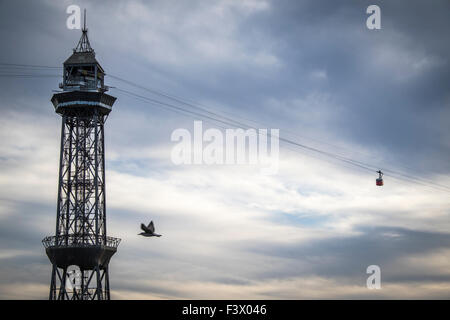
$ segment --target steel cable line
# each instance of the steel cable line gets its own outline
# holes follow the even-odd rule
[[[174,105],[159,101],[154,99],[139,95],[129,91],[115,87],[111,89],[115,89],[121,92],[123,92],[131,96],[136,97],[144,101],[165,106],[179,111],[184,112],[184,114],[189,114],[204,118],[224,124],[235,127],[243,127],[246,129],[254,129],[258,134],[259,132],[258,128],[249,127],[241,123],[236,124],[196,112],[190,111]],[[326,155],[334,158],[338,160],[346,162],[359,167],[373,172],[374,170],[363,165],[358,164],[351,161],[351,159],[347,159],[330,153],[295,142],[282,137],[278,137],[279,140],[295,146],[301,147],[306,149],[312,151]],[[267,134],[272,138],[272,134],[268,131]],[[227,127],[221,127],[225,129]]]
[[[402,176],[410,180],[419,181],[423,183],[421,184],[425,183],[432,184],[439,187],[444,188],[449,191],[450,191],[450,187],[445,185],[439,184],[431,180],[420,178],[402,173],[391,169],[383,169],[383,172],[389,172],[391,173],[387,175],[392,177],[394,174],[400,176]],[[352,159],[351,161],[367,166],[371,167],[375,170],[380,167],[355,160]]]
[[[208,115],[203,114],[164,102],[143,96],[127,90],[117,88],[113,88],[128,95],[139,99],[145,102],[149,102],[154,105],[158,105],[163,107],[167,107],[180,113],[190,115],[194,115],[203,119],[205,118],[211,121],[218,122],[230,126],[236,127],[237,125],[234,123],[215,118]],[[370,167],[359,163],[355,160],[339,156],[316,148],[310,147],[278,136],[279,140],[294,146],[300,147],[304,149],[318,153],[360,168],[372,172],[377,172],[372,168],[377,168],[374,166]],[[450,192],[450,191],[447,187],[430,182],[423,183],[423,182],[411,178],[406,175],[401,176],[393,171],[389,176],[397,180],[405,181],[414,183],[441,191],[446,192]],[[247,126],[246,129],[255,129]],[[267,134],[272,137],[269,131]],[[225,129],[227,127],[220,126]],[[297,148],[295,151],[299,151]]]
[[[39,77],[63,77],[60,75],[42,74],[4,74],[0,73],[0,77],[20,77],[24,78]]]
[[[186,102],[187,98],[182,98],[162,91],[145,87],[134,82],[111,74],[106,74],[112,78],[121,81],[135,87],[149,92],[178,102],[214,116],[222,118],[228,121],[235,122],[238,126],[245,127],[249,127],[255,129],[254,127],[236,120],[211,111],[203,107],[203,108],[198,106],[198,103],[194,102]],[[24,68],[32,67],[30,68],[56,69],[60,69],[63,67],[52,66],[36,65],[20,64],[4,63],[0,63],[0,66],[10,66]],[[345,157],[341,155],[333,154],[336,156],[340,157],[349,161],[354,162],[366,167],[371,167],[375,169],[379,168],[381,166],[376,166],[358,161]],[[412,179],[421,180],[421,178],[414,177],[406,175],[402,173],[391,170],[386,170]],[[316,139],[308,138],[308,139],[322,143],[327,144],[331,146],[343,149],[342,147],[331,144],[330,143],[321,141]],[[246,120],[258,124],[262,124],[252,120],[243,118]],[[433,183],[429,180],[422,179],[424,182]],[[300,137],[296,133],[291,133],[295,136]],[[311,148],[303,144],[302,144],[302,147]],[[447,187],[450,191],[450,187],[445,186],[441,185],[441,187]],[[282,130],[285,132],[290,132],[287,130]],[[319,150],[315,148],[311,149],[316,149],[315,152]],[[327,152],[328,156],[331,153]],[[26,75],[29,76],[35,76],[33,75]],[[44,76],[50,76],[49,74]]]
[[[194,112],[163,102],[156,100],[122,89],[115,87],[111,88],[128,95],[127,96],[133,97],[145,102],[150,103],[159,107],[162,105],[170,108],[169,110],[173,111],[179,114],[188,115],[194,115],[198,117],[204,118],[208,119],[206,121],[215,125],[223,129],[228,129],[228,127],[211,122],[212,121],[220,122],[229,126],[238,127],[241,126],[208,116]],[[282,141],[295,146],[299,146],[311,151],[333,157],[334,159],[339,160],[360,168],[374,172],[375,170],[362,165],[358,164],[346,159],[341,158],[326,152],[317,149],[302,145],[284,138],[277,137]],[[257,130],[258,129],[250,127],[244,126],[248,129],[253,129]],[[267,134],[272,138],[272,136],[269,131]],[[297,152],[298,152],[298,149],[290,149]],[[257,133],[260,134],[258,130]]]
[[[228,125],[232,122],[234,127],[244,127],[248,129],[252,129],[259,130],[254,127],[249,125],[210,111],[199,107],[187,102],[182,101],[178,98],[173,97],[164,93],[160,93],[156,91],[139,85],[132,82],[109,74],[109,76],[117,79],[139,88],[174,100],[199,110],[206,112],[211,115],[220,117],[226,120]],[[347,161],[352,161],[352,160],[339,155],[332,154],[328,152],[325,152],[315,148],[311,147],[283,138],[279,137],[280,140],[290,144],[294,144],[301,147],[317,152],[325,154],[329,156],[336,157],[340,160]],[[369,170],[374,171],[361,164],[354,164],[356,165]],[[220,120],[215,119],[216,122]],[[193,113],[197,115],[199,113]]]
[[[0,66],[14,67],[25,68],[33,68],[50,69],[62,69],[62,67],[52,66],[35,65],[23,64],[4,63],[0,63]]]
[[[443,188],[439,187],[440,185],[436,186],[423,183],[422,182],[407,178],[401,177],[396,176],[398,175],[392,174],[385,175],[387,174],[384,175],[387,176],[401,182],[411,182],[415,184],[418,184],[427,188],[430,190],[437,190],[443,192],[448,192],[450,191],[446,186],[442,186]],[[309,154],[308,155],[308,156],[323,160],[323,159],[313,153]],[[291,146],[285,146],[285,148],[287,148],[292,151],[297,152],[300,150],[296,149],[295,149]],[[368,168],[356,166],[357,169],[362,168],[365,172]],[[345,167],[350,167],[348,166],[341,162],[341,164],[347,166]],[[349,163],[353,166],[354,166],[354,163]]]
[[[198,103],[194,102],[189,102],[183,101],[183,98],[178,97],[174,95],[161,91],[155,89],[151,89],[138,84],[134,82],[111,74],[106,74],[114,79],[121,81],[130,85],[160,96],[170,99],[189,106],[215,116],[221,117],[229,121],[236,122],[240,126],[248,126],[236,121],[237,120],[232,119],[198,106],[197,107]],[[4,63],[0,63],[0,66],[16,67],[23,68],[28,68],[28,67],[36,69],[38,68],[45,69],[60,69],[63,67],[36,65],[20,64]],[[342,149],[342,147],[331,144],[327,142],[324,142],[316,139],[308,138],[310,140],[325,144]],[[359,162],[359,163],[365,166],[370,166],[374,168],[379,168],[379,166],[373,166],[365,164]],[[246,120],[258,124],[262,124],[252,120],[244,118]],[[301,137],[296,134],[291,132],[294,136]],[[289,130],[282,130],[289,133]],[[354,160],[346,159],[352,161]]]
[[[206,118],[210,120],[215,122],[219,122],[230,126],[236,127],[236,125],[232,123],[206,115],[196,112],[189,110],[184,109],[178,106],[173,105],[165,102],[160,101],[147,97],[122,89],[115,87],[111,87],[111,89],[114,89],[120,92],[124,92],[128,94],[130,96],[136,97],[146,102],[150,102],[150,103],[159,105],[171,108],[171,109],[176,110],[183,112],[187,114],[195,115],[202,118]]]
[[[178,102],[211,115],[216,116],[235,123],[240,127],[247,127],[255,129],[255,127],[244,123],[240,119],[239,121],[198,106],[194,104],[196,102],[187,102],[182,100],[184,99],[155,89],[148,88],[126,79],[114,75],[108,74],[111,77],[135,87],[149,92]],[[339,160],[354,162],[358,166],[364,167],[366,169],[376,171],[382,166],[377,166],[352,159],[341,155],[325,152],[326,155],[334,157],[336,156],[342,159]],[[433,184],[449,190],[450,192],[450,187],[438,184],[426,179],[417,177],[409,176],[403,173],[389,169],[388,171],[394,174],[400,175],[408,178],[426,183]],[[309,138],[311,140],[334,147],[341,149],[345,149],[345,148],[315,139]],[[324,153],[321,150],[296,142],[301,147],[313,150],[317,152]],[[258,122],[243,118],[246,120],[258,124]],[[291,132],[292,135],[297,137],[302,138],[296,134]],[[291,139],[289,142],[284,141],[291,144],[292,140]],[[290,132],[287,130],[282,130],[285,132]],[[411,168],[405,168],[411,171]],[[366,168],[368,167],[373,169]]]
[[[110,78],[116,79],[123,82],[135,87],[149,92],[178,102],[191,107],[195,109],[200,110],[209,114],[223,118],[229,121],[237,122],[240,126],[244,125],[234,119],[230,118],[219,113],[210,111],[207,107],[199,103],[185,98],[181,98],[177,96],[158,90],[146,87],[143,86],[131,81],[111,74],[107,74]],[[283,129],[284,132],[287,132],[296,137],[308,139],[340,149],[345,149],[345,148],[331,144],[330,143],[311,138],[303,137],[289,130]],[[262,125],[263,127],[267,127],[266,125],[256,121],[240,116],[240,120],[238,121],[246,120],[258,125]],[[234,116],[229,113],[222,111],[224,113]],[[247,123],[245,126],[249,126]]]
[[[155,105],[162,104],[178,111],[177,113],[185,114],[193,114],[197,116],[236,127],[244,127],[248,129],[259,130],[253,126],[242,122],[206,109],[194,104],[196,102],[186,102],[182,98],[160,91],[154,89],[150,89],[123,78],[108,74],[110,77],[128,84],[135,87],[177,102],[208,114],[208,115],[184,109],[180,107],[136,94],[128,91],[128,94]],[[372,172],[380,167],[352,159],[348,157],[325,151],[296,142],[285,138],[279,137],[280,141],[308,150],[328,156],[335,159]],[[402,177],[407,181],[421,184],[426,186],[431,185],[435,187],[443,188],[447,191],[450,191],[450,187],[436,183],[430,180],[408,175],[391,169],[384,169],[385,172],[390,172],[389,176],[393,177],[397,175]],[[61,69],[62,67],[22,64],[0,63],[0,68],[14,68],[18,71],[24,68],[38,71],[40,69]],[[25,77],[61,77],[61,75],[27,74],[0,74],[0,76]],[[310,138],[312,140],[342,149],[342,147]],[[124,93],[127,91],[117,88],[116,89]],[[255,123],[259,122],[243,118],[246,120]],[[287,129],[282,131],[290,132]]]
[[[206,112],[211,115],[219,117],[229,121],[233,122],[235,126],[257,129],[254,127],[237,120],[233,119],[197,106],[190,102],[183,101],[182,98],[142,86],[131,81],[109,74],[110,77],[114,78],[137,88],[139,88],[154,94],[168,98],[201,111]],[[280,140],[289,143],[295,143],[300,147],[324,154],[331,157],[338,157],[339,160],[349,162],[362,168],[376,172],[381,167],[359,161],[340,155],[327,152],[290,140],[280,137]],[[388,176],[395,174],[409,179],[409,181],[413,180],[423,182],[420,184],[424,185],[424,183],[431,184],[450,191],[450,187],[433,182],[433,181],[415,176],[411,176],[391,169],[384,170],[391,173]],[[321,143],[324,143],[337,148],[342,148],[338,146],[317,140],[315,140]],[[246,119],[247,120],[258,124],[258,122]]]
[[[279,137],[279,140],[299,147],[325,155],[350,164],[364,169],[372,172],[376,172],[379,167],[349,158],[339,155],[335,154],[302,144],[285,138]],[[446,189],[446,191],[450,191],[450,187],[438,184],[428,180],[422,180],[416,177],[410,176],[390,169],[386,169],[385,172],[391,172],[386,176],[392,176],[396,175],[405,177],[409,182],[413,181],[423,185],[430,184],[440,188],[438,190]],[[208,116],[206,116],[197,112],[188,112],[197,116],[206,117],[212,120],[216,121],[237,127],[243,127],[247,129],[257,129],[241,122],[226,117],[222,117],[227,120],[226,121]],[[146,97],[140,96],[140,98],[149,99],[154,103],[160,103],[164,104],[173,108],[175,106]],[[212,112],[207,111],[209,114],[216,115]],[[186,108],[182,110],[186,112]],[[180,107],[175,107],[179,109],[180,111]],[[134,93],[128,92],[134,95]],[[123,91],[123,89],[119,89]]]
[[[122,89],[116,87],[112,87],[112,89],[115,89],[125,94],[139,99],[142,101],[150,103],[156,105],[162,105],[171,108],[172,111],[178,111],[177,113],[192,115],[203,118],[206,118],[208,122],[211,121],[219,122],[226,125],[236,127],[240,127],[233,123],[228,122],[195,112],[178,107],[167,103],[156,100]],[[317,149],[302,145],[284,138],[278,137],[281,141],[291,144],[295,146],[299,146],[309,150],[327,155],[332,157],[336,159],[367,170],[374,172],[372,169],[355,163],[349,160],[341,158],[323,151]],[[247,130],[248,129],[253,129],[258,130],[255,128],[245,126]],[[272,138],[270,131],[266,133]],[[224,129],[227,129],[227,127],[219,126]],[[259,131],[256,132],[260,135]],[[215,122],[214,125],[218,125]]]
[[[151,101],[150,101],[145,97],[137,95],[122,89],[120,89],[116,87],[112,87],[110,88],[116,90],[129,97],[131,97],[147,103],[151,104],[164,110],[168,110],[178,114],[190,116],[190,113],[180,109],[180,110],[172,108],[168,109],[158,103]],[[220,127],[224,129],[226,129],[226,127],[218,125]],[[214,123],[212,124],[216,125],[218,124]]]
[[[240,126],[245,126],[255,128],[253,125],[243,124],[241,120],[245,120],[264,127],[268,127],[266,125],[256,121],[240,116],[238,117],[240,118],[239,122],[236,120],[223,115],[219,113],[208,110],[209,108],[199,103],[186,98],[182,98],[156,89],[152,88],[145,87],[141,85],[131,81],[111,74],[106,74],[112,78],[121,81],[135,87],[149,92],[178,102],[198,110],[220,117],[229,121],[236,122]],[[287,129],[283,129],[283,132],[289,133],[293,136],[302,139],[308,139],[319,143],[324,144],[340,149],[350,151],[355,154],[354,150],[350,150],[341,146],[335,145],[328,142],[323,141],[309,137],[301,136]],[[363,165],[368,166],[372,166],[375,171],[382,166],[379,165],[377,166],[366,164],[358,161],[354,161]],[[229,113],[223,111],[221,112],[232,116],[236,116]],[[366,156],[368,154],[364,154],[358,151],[356,153]],[[402,166],[408,170],[412,170],[412,168]],[[339,155],[340,156],[345,158],[345,156]],[[347,160],[351,160],[348,157]]]
[[[57,75],[55,74],[44,74],[39,72],[52,70],[62,69],[62,67],[55,67],[35,65],[18,64],[4,63],[0,63],[0,76],[3,77],[62,77],[62,74]]]

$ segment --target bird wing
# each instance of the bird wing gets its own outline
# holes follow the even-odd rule
[[[145,232],[149,232],[150,231],[142,222],[141,224],[141,229]]]
[[[153,222],[152,220],[147,227],[151,233],[154,233],[155,232],[155,228]]]

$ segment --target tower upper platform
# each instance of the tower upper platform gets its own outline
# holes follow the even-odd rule
[[[105,72],[95,57],[95,53],[90,44],[86,26],[83,26],[81,37],[71,56],[64,62],[63,81],[59,86],[64,92],[54,94],[51,100],[55,108],[55,112],[64,115],[90,115],[96,113],[102,115],[108,114],[111,110],[116,98],[105,93],[109,89],[104,84]]]

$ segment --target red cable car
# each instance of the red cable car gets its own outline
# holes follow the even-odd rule
[[[381,170],[377,171],[378,174],[379,172],[379,176],[376,180],[376,185],[379,186],[383,186],[383,180],[382,178],[383,174]]]

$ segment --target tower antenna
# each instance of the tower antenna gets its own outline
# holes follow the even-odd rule
[[[84,9],[84,26],[83,31],[86,31],[86,9]]]
[[[82,31],[82,35],[79,41],[77,46],[74,50],[74,52],[91,52],[93,53],[94,51],[91,46],[87,35],[88,31],[86,25],[86,19],[87,21],[86,14],[86,9],[84,9],[84,23]]]

